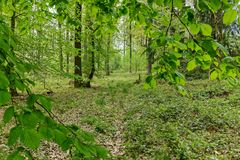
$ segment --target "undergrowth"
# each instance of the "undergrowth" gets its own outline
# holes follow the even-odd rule
[[[176,159],[240,159],[240,145],[239,147],[240,136],[239,132],[240,126],[239,106],[240,102],[240,89],[238,86],[232,87],[226,83],[222,82],[203,80],[196,80],[189,82],[187,87],[192,96],[190,97],[184,97],[178,94],[172,87],[167,84],[162,83],[153,89],[144,89],[142,84],[135,84],[138,75],[120,74],[113,74],[112,76],[94,80],[92,89],[75,89],[68,84],[68,80],[59,80],[56,85],[56,81],[49,79],[48,83],[53,93],[49,96],[53,99],[54,105],[54,110],[63,121],[68,124],[73,123],[92,133],[97,138],[98,142],[104,145],[109,149],[112,155],[112,159],[155,159],[159,160]],[[45,92],[40,84],[33,89],[38,92]],[[0,155],[4,155],[3,150]]]

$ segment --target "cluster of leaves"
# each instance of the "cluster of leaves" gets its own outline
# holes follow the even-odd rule
[[[0,23],[0,53],[0,92],[0,106],[9,105],[11,99],[10,88],[16,88],[20,90],[28,92],[28,99],[25,106],[19,108],[15,106],[11,106],[6,109],[3,120],[6,124],[13,121],[11,120],[14,118],[15,125],[10,131],[8,139],[8,146],[13,146],[14,152],[9,155],[8,159],[33,159],[33,158],[29,149],[36,149],[39,147],[42,140],[52,141],[60,145],[63,150],[71,150],[73,158],[75,156],[79,158],[102,158],[107,156],[106,150],[98,145],[96,145],[93,137],[76,126],[67,126],[60,122],[57,118],[51,111],[51,100],[41,95],[35,95],[30,92],[29,85],[30,80],[24,78],[24,74],[29,71],[31,67],[20,60],[14,53],[15,42],[14,36],[1,18]]]
[[[215,39],[214,38],[213,32],[217,32],[213,25],[200,20],[198,13],[210,13],[215,16],[217,12],[223,14],[222,23],[226,26],[231,25],[238,17],[238,13],[239,1],[230,2],[226,0],[216,0],[212,1],[202,0],[198,0],[192,3],[192,7],[183,5],[183,1],[171,0],[148,0],[147,3],[135,1],[124,1],[123,4],[128,9],[130,18],[144,26],[147,36],[151,38],[150,47],[156,54],[155,67],[155,74],[147,78],[147,82],[150,86],[154,86],[156,83],[156,79],[164,79],[177,87],[181,94],[186,94],[186,91],[183,86],[185,86],[185,76],[178,71],[181,64],[182,59],[188,59],[188,63],[186,69],[188,71],[194,70],[196,68],[200,68],[210,73],[210,79],[225,79],[227,78],[231,80],[239,78],[238,63],[238,57],[231,57],[226,48]],[[162,8],[159,13],[159,8]],[[175,26],[174,24],[179,24]]]

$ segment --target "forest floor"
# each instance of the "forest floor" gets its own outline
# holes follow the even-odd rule
[[[59,79],[53,78],[47,81],[46,87],[54,92],[49,96],[53,99],[54,111],[63,122],[67,124],[75,124],[90,132],[95,135],[97,141],[108,149],[112,155],[112,159],[126,160],[133,159],[144,159],[148,160],[155,159],[159,160],[165,159],[240,159],[240,86],[233,87],[224,82],[201,80],[195,80],[188,83],[187,87],[192,95],[192,98],[180,96],[173,87],[165,83],[160,83],[155,89],[143,89],[143,83],[139,84],[134,83],[138,78],[138,74],[116,73],[108,77],[104,77],[94,80],[92,88],[86,89],[87,88],[76,89],[69,85],[69,80],[60,78]],[[43,144],[42,150],[37,153],[41,159],[67,159],[67,154],[62,153],[55,144]],[[33,88],[34,92],[41,93],[46,93],[40,83]],[[3,153],[0,146],[0,158]]]

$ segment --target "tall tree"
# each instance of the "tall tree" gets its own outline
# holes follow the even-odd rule
[[[67,51],[66,56],[66,72],[69,73],[69,67],[70,55],[69,51]],[[68,43],[70,43],[71,39],[70,41],[70,33],[69,29],[67,29],[66,34],[66,38],[65,38]]]
[[[77,50],[77,54],[74,58],[75,60],[74,65],[74,69],[75,79],[74,84],[75,88],[78,88],[82,86],[82,57],[81,59],[82,53],[82,44],[81,40],[82,30],[82,23],[81,25],[82,19],[82,4],[80,2],[76,2],[76,6],[75,13],[77,15],[75,15],[79,22],[78,26],[76,26],[75,31],[75,47]]]
[[[95,71],[95,40],[93,32],[91,34],[91,55],[90,54],[91,58],[90,67],[91,68],[90,71],[88,78],[88,80],[86,84],[86,87],[91,87],[91,80],[93,79]]]
[[[12,0],[12,5],[14,9],[10,20],[11,20],[11,29],[13,33],[15,33],[16,23],[16,10],[15,12],[16,8],[15,9],[16,5],[16,1],[14,0]],[[10,78],[10,91],[12,96],[18,96],[18,93],[16,87],[14,87],[14,83],[15,79],[14,77],[12,78]],[[10,76],[12,71],[13,69],[14,71],[14,65],[13,63],[9,63],[7,69]],[[13,50],[13,47],[10,49]]]
[[[111,75],[110,74],[110,59],[111,45],[111,36],[109,32],[107,40],[107,48],[106,52],[107,50],[105,57],[105,71],[107,76]]]
[[[147,37],[146,40],[146,44],[147,50],[146,48],[147,60],[147,75],[151,75],[152,73],[152,66],[154,62],[154,53],[151,47],[151,41],[152,39]]]
[[[62,36],[62,25],[60,21],[58,25],[59,31],[59,67],[61,72],[63,72],[63,51]]]
[[[132,20],[130,20],[129,25],[129,51],[130,49],[129,54],[130,52],[129,57],[129,72],[132,73]]]

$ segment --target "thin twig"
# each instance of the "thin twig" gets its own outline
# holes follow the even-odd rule
[[[171,13],[170,21],[166,31],[165,35],[166,37],[172,24],[173,17],[174,13],[174,5],[173,0],[172,0],[172,4]]]
[[[172,24],[174,12],[174,5],[173,0],[172,0],[172,4],[171,13],[170,21],[166,31],[165,36],[167,36],[170,28]],[[166,53],[166,44],[164,45],[164,49],[163,53]]]
[[[193,34],[191,32],[188,27],[181,19],[178,14],[174,11],[173,12],[174,14],[183,26],[185,27],[191,38],[200,48],[205,49],[199,42],[196,38],[194,38]]]

